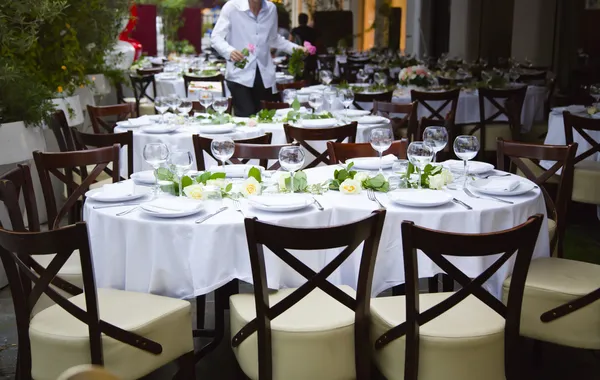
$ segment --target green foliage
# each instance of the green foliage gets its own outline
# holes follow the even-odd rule
[[[196,53],[195,47],[187,40],[185,39],[180,41],[171,40],[167,40],[166,45],[167,51],[171,53],[176,53],[180,55],[195,55]]]
[[[429,183],[430,177],[437,175],[441,173],[443,169],[443,167],[439,165],[435,165],[427,164],[423,170],[421,174],[421,186],[424,188],[429,188]],[[417,173],[416,167],[410,162],[405,177],[409,180],[412,173]],[[415,189],[418,185],[417,183],[412,184]]]
[[[258,181],[256,182],[262,183],[262,178],[261,171],[256,167],[252,167],[248,172],[248,178],[252,177],[256,179]]]
[[[335,169],[334,173],[334,177],[329,186],[330,190],[339,190],[340,185],[348,178],[353,179],[357,172],[351,169],[355,165],[351,162],[344,168],[340,170]]]
[[[296,48],[293,52],[289,60],[288,69],[289,74],[293,76],[297,79],[301,79],[303,75],[305,66],[304,62],[305,54],[304,50]]]
[[[275,109],[270,110],[266,109],[261,109],[255,116],[258,123],[271,123],[274,121],[274,117],[276,113]]]
[[[361,183],[363,189],[371,189],[375,191],[382,192],[389,192],[389,183],[382,174],[379,174],[374,177],[368,178]]]
[[[348,165],[340,170],[334,170],[334,178],[330,181],[329,186],[329,190],[338,190],[343,182],[347,179],[354,179],[358,172],[352,169],[354,165],[351,161]],[[361,182],[362,189],[371,189],[375,191],[382,192],[389,192],[389,183],[382,174],[378,174],[374,177],[368,177]]]
[[[206,185],[207,181],[210,180],[218,179],[222,179],[226,178],[226,174],[222,172],[217,172],[213,173],[206,171],[196,177],[196,182],[199,183]]]

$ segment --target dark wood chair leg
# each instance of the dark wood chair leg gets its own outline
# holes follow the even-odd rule
[[[442,274],[442,291],[445,292],[450,292],[454,291],[454,282],[452,278],[445,274]]]
[[[395,296],[405,295],[405,284],[402,284],[392,287],[392,295]]]
[[[440,274],[437,274],[432,277],[428,278],[428,283],[429,293],[436,293],[439,291],[438,288],[439,281],[438,283],[439,275]]]
[[[206,295],[196,296],[196,318],[197,322],[196,327],[198,329],[204,329],[205,325],[205,321],[206,299]]]
[[[541,341],[535,340],[533,341],[532,354],[532,360],[535,367],[541,367],[543,363],[543,344]]]
[[[178,380],[196,380],[196,368],[195,370],[196,363],[194,355],[194,351],[191,351],[178,358],[179,371],[177,373],[174,378]]]

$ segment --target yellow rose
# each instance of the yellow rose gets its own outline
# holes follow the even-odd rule
[[[58,86],[57,91],[59,92],[57,93],[62,93],[63,91],[63,87],[62,86]]]
[[[194,184],[196,185],[190,185],[184,188],[183,191],[186,196],[193,199],[199,200],[203,198],[203,185],[199,184]]]
[[[62,70],[66,70],[68,68],[64,65],[62,65],[61,68]]]
[[[243,182],[242,192],[244,196],[259,195],[261,194],[261,186],[259,182],[253,177],[248,177],[250,178],[246,179],[244,183]]]
[[[354,179],[346,179],[340,186],[340,192],[344,193],[345,194],[356,194],[360,193],[362,189],[361,184],[360,182]]]

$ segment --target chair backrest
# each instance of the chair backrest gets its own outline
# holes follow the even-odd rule
[[[347,62],[354,64],[366,65],[372,61],[372,59],[365,59],[362,57],[355,57],[351,55],[348,55],[347,58]]]
[[[110,147],[115,144],[119,144],[121,148],[127,147],[127,160],[128,178],[133,174],[133,159],[134,155],[133,153],[134,149],[133,140],[133,131],[129,130],[121,133],[103,134],[93,134],[81,132],[74,127],[73,126],[72,132],[79,149],[88,149],[88,147],[98,148],[103,147]],[[111,169],[107,167],[104,170],[108,175],[112,177],[112,173],[115,168]]]
[[[395,139],[399,140],[403,137],[401,131],[402,129],[407,128],[406,135],[409,141],[414,141],[417,130],[417,108],[416,110],[417,103],[415,102],[405,104],[388,102],[374,101],[373,104],[372,114],[379,115],[389,118],[391,121]],[[400,118],[394,115],[404,115],[404,117]]]
[[[162,66],[158,66],[149,68],[141,68],[136,70],[137,74],[141,76],[149,76],[161,73],[163,72],[164,67],[161,65]]]
[[[354,94],[354,103],[353,103],[356,108],[361,110],[364,109],[359,103],[372,103],[376,101],[381,102],[385,102],[390,103],[392,100],[393,90],[381,93],[362,93],[358,92]]]
[[[327,149],[323,152],[319,152],[307,142],[312,141],[321,141],[334,140],[339,143],[347,139],[349,143],[354,143],[356,138],[357,128],[357,122],[353,122],[347,125],[331,128],[312,128],[308,129],[299,127],[295,127],[288,124],[284,124],[284,129],[288,143],[292,143],[296,141],[309,152],[317,158],[304,167],[309,168],[316,167],[319,163],[323,163],[327,165],[331,163]]]
[[[207,170],[205,161],[204,156],[204,152],[217,161],[219,160],[212,154],[211,145],[212,139],[194,134],[192,137],[193,142],[196,161],[198,171],[202,171]],[[268,145],[271,144],[272,138],[272,133],[267,132],[264,135],[252,138],[235,140],[235,143],[256,144]],[[235,163],[243,163],[236,159]],[[234,161],[229,160],[233,163]]]
[[[40,225],[36,201],[30,169],[29,165],[18,165],[17,167],[1,175],[0,176],[0,201],[6,207],[12,230],[22,232],[27,230],[35,232],[40,230]],[[27,216],[27,229],[26,229],[19,203],[21,193],[23,196],[23,201]],[[4,228],[1,223],[0,228]]]
[[[571,199],[574,171],[574,160],[577,149],[577,143],[572,143],[566,146],[545,145],[506,141],[499,139],[497,143],[497,165],[499,170],[508,170],[514,174],[519,170],[530,180],[539,186],[544,196],[548,217],[556,221],[557,228],[550,245],[552,253],[557,248],[558,257],[563,257],[563,243],[566,227],[567,210]],[[556,175],[558,170],[561,170],[559,183],[553,199],[546,187],[548,181]],[[543,160],[556,161],[548,171],[538,164]],[[538,176],[522,159],[530,160],[537,168]],[[509,159],[510,166],[505,168],[506,159]]]
[[[535,72],[535,69],[534,72],[530,72],[522,73],[520,74],[518,79],[521,83],[530,84],[544,84],[546,80],[548,74],[546,70],[542,70]]]
[[[133,116],[136,111],[135,109],[135,105],[129,103],[114,105],[106,106],[96,106],[88,105],[87,108],[93,128],[95,134],[104,133],[113,133],[114,129],[116,126],[116,122],[124,120]],[[106,117],[114,117],[114,120],[109,121],[102,119]]]
[[[281,148],[299,144],[282,144],[278,145],[264,144],[252,144],[235,142],[235,150],[230,162],[234,164],[241,164],[246,163],[251,160],[259,160],[259,165],[270,170],[276,170],[280,168],[280,164],[278,160],[279,156],[279,152]],[[268,167],[268,160],[277,160],[271,167]]]
[[[513,139],[517,140],[520,134],[520,123],[523,106],[527,90],[527,86],[521,86],[521,87],[505,89],[481,88],[478,89],[478,94],[480,117],[480,122],[477,128],[473,129],[470,133],[472,133],[479,128],[481,129],[481,141],[485,141],[485,128],[487,124],[509,124],[513,135]],[[488,116],[486,112],[486,102],[489,103],[497,110]],[[501,121],[497,119],[501,117],[506,117],[509,121]]]
[[[208,112],[207,111],[205,107],[201,105],[199,101],[194,100],[193,102],[192,100],[192,109],[191,114],[195,111],[205,113],[203,112]],[[228,99],[228,106],[226,110],[225,109],[225,113],[230,114],[232,114],[232,99],[230,96]]]
[[[48,224],[50,229],[58,228],[62,218],[68,214],[70,224],[80,220],[81,202],[78,202],[81,197],[85,198],[84,194],[94,182],[100,173],[112,162],[114,169],[119,168],[119,145],[115,144],[111,147],[107,147],[90,150],[56,153],[50,153],[34,151],[33,155],[43,192],[48,216]],[[56,198],[50,174],[66,185],[68,198],[60,210],[57,209]],[[81,178],[81,185],[75,182],[73,176],[73,169],[85,167],[89,165],[96,165],[91,172]],[[112,182],[118,182],[120,178],[117,170],[113,170]],[[80,172],[86,173],[85,169]]]
[[[543,217],[540,213],[530,218],[523,224],[508,230],[484,234],[463,234],[442,232],[416,226],[413,222],[402,222],[402,237],[406,294],[406,321],[387,331],[375,341],[375,349],[379,350],[400,337],[406,336],[405,368],[404,379],[413,380],[418,379],[419,355],[419,327],[439,316],[471,295],[475,297],[506,319],[505,332],[505,366],[507,379],[520,378],[514,374],[519,372],[518,359],[520,342],[519,337],[521,310],[525,281]],[[419,306],[419,277],[417,256],[422,254],[429,258],[451,278],[460,284],[462,288],[438,304],[422,312]],[[516,256],[510,286],[507,306],[483,288],[484,283],[504,265],[512,256]],[[474,279],[470,278],[447,259],[446,255],[464,258],[499,255],[495,262]]]
[[[273,102],[269,101],[261,100],[261,108],[264,109],[271,110],[276,109],[274,110],[290,108],[289,104],[285,102],[278,102],[280,101]]]
[[[140,111],[140,103],[141,99],[146,98],[153,102],[154,102],[154,96],[150,96],[147,91],[150,86],[152,86],[153,93],[151,94],[156,95],[156,83],[154,75],[136,76],[138,75],[129,75],[136,103],[136,113],[139,117]]]
[[[308,86],[309,85],[308,81],[304,80],[299,80],[301,81],[297,81],[289,83],[278,83],[277,86],[277,91],[282,92],[287,89],[294,89],[298,90]]]
[[[372,147],[370,143],[337,143],[329,141],[327,143],[327,148],[331,164],[344,164],[348,159],[360,157],[378,157],[378,153]],[[383,152],[383,155],[392,154],[400,159],[406,159],[406,157],[408,143],[407,139],[400,139],[402,140],[393,141],[389,149]]]
[[[453,90],[438,92],[428,92],[413,90],[411,90],[411,100],[423,106],[431,114],[426,116],[422,115],[430,119],[445,120],[447,115],[451,115],[453,125],[455,122],[456,110],[460,93],[460,89],[455,89]],[[448,106],[450,107],[449,111],[443,113]],[[440,104],[432,104],[435,102]]]
[[[432,126],[438,126],[445,127],[448,134],[448,142],[442,151],[438,152],[437,160],[441,161],[452,158],[453,153],[452,144],[455,139],[459,134],[452,122],[453,117],[449,114],[446,120],[431,119],[427,119],[426,117],[421,118],[421,119],[414,137],[414,141],[423,141],[423,134],[426,128]]]
[[[49,125],[52,130],[57,142],[60,151],[64,152],[76,150],[76,149],[69,125],[68,124],[64,111],[60,110],[54,112],[49,122]]]
[[[575,157],[574,164],[576,164],[585,159],[597,153],[600,153],[600,142],[590,136],[589,131],[600,132],[600,119],[585,117],[574,115],[568,112],[563,113],[566,143],[571,145],[574,141],[573,129],[590,145],[590,148],[579,154]]]
[[[161,354],[162,348],[160,344],[101,320],[99,316],[97,294],[86,224],[79,223],[64,228],[43,232],[12,232],[0,229],[0,257],[5,269],[11,291],[17,323],[19,350],[19,374],[17,378],[30,379],[32,362],[29,335],[29,325],[34,307],[41,295],[45,294],[69,314],[88,326],[91,364],[103,365],[102,334],[137,348],[156,355]],[[75,250],[79,251],[80,261],[84,286],[85,308],[81,308],[57,292],[50,284]],[[28,266],[27,261],[33,261],[31,257],[55,254],[50,264],[39,274]]]
[[[226,96],[225,84],[225,80],[222,74],[215,75],[217,76],[204,77],[192,75],[188,75],[184,74],[183,76],[186,96],[188,96],[188,91],[190,83],[194,81],[211,82],[220,82],[222,90],[222,96]]]
[[[371,284],[378,247],[385,216],[385,210],[377,210],[368,217],[355,223],[331,227],[306,229],[283,227],[247,218],[245,224],[252,271],[256,309],[256,318],[243,327],[232,337],[232,346],[237,347],[249,336],[257,331],[259,346],[259,379],[266,380],[272,379],[272,359],[271,320],[285,312],[303,299],[317,287],[334,299],[355,312],[355,340],[357,379],[369,379],[371,350],[369,346],[369,331]],[[263,246],[270,250],[285,263],[307,279],[303,285],[275,305],[269,303]],[[356,298],[352,297],[326,280],[353,252],[364,241],[359,270]],[[344,247],[343,251],[334,258],[320,272],[315,272],[290,253],[287,249],[300,250],[332,249]]]

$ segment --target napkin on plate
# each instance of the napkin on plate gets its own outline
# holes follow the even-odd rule
[[[153,122],[149,115],[143,115],[143,116],[136,118],[132,118],[125,121],[120,121],[117,123],[119,126],[126,127],[137,127],[154,124],[153,123]]]
[[[236,164],[235,165],[217,166],[213,166],[208,170],[213,173],[220,172],[224,172],[228,178],[244,178],[249,170],[253,167],[257,168],[262,172],[265,168],[258,166],[254,165]]]
[[[520,182],[519,180],[511,179],[490,179],[487,183],[480,187],[481,189],[485,190],[496,191],[500,191],[511,192],[519,186]]]
[[[92,195],[92,199],[96,196],[100,196],[105,199],[120,198],[130,196],[134,194],[134,182],[126,182],[120,183],[116,183],[106,184],[102,186],[101,191],[96,193]]]
[[[181,199],[177,198],[160,198],[144,204],[142,208],[155,212],[160,213],[181,212],[190,211],[201,207],[201,204],[199,202],[190,200],[186,198]]]
[[[300,123],[303,127],[312,128],[325,128],[334,126],[337,124],[338,120],[334,118],[329,118],[327,119],[305,119],[300,121]]]
[[[277,109],[275,115],[278,116],[287,116],[290,111],[293,111],[293,108],[286,108],[282,109]],[[306,107],[300,107],[299,112],[302,113],[306,113],[307,111]]]

